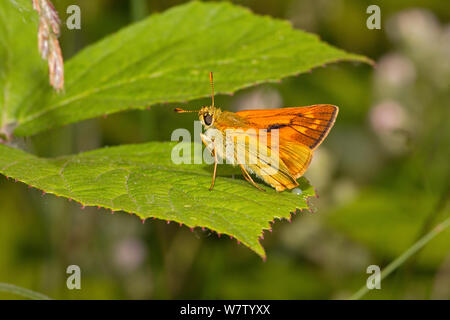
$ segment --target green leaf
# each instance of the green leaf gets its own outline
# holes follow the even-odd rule
[[[284,77],[301,73],[325,64],[343,60],[370,62],[367,58],[337,49],[319,40],[317,36],[293,29],[289,23],[264,16],[255,15],[248,10],[225,2],[215,3],[190,2],[159,14],[153,15],[118,32],[83,50],[65,64],[66,85],[64,94],[58,94],[50,90],[37,90],[21,104],[20,111],[12,121],[17,122],[14,135],[26,136],[58,126],[131,108],[143,108],[156,103],[185,101],[209,96],[208,71],[214,71],[217,93],[231,93],[239,89],[264,82],[280,80]]]
[[[120,210],[135,214],[142,219],[153,217],[182,224],[191,227],[205,227],[222,234],[226,234],[235,238],[264,258],[265,254],[259,240],[265,229],[270,229],[270,221],[283,218],[290,219],[292,212],[308,208],[306,198],[314,195],[314,190],[304,178],[299,179],[301,194],[288,191],[278,193],[268,186],[263,186],[267,192],[259,191],[240,176],[233,177],[230,172],[220,171],[213,191],[209,191],[212,175],[212,166],[188,164],[176,165],[171,161],[171,152],[176,143],[153,142],[139,145],[128,145],[101,149],[76,155],[51,159],[39,158],[26,152],[0,144],[0,173],[46,192],[76,200],[84,206],[99,206],[116,211]],[[228,169],[232,166],[224,165],[218,169]]]
[[[4,0],[0,2],[0,135],[9,135],[16,124],[20,107],[31,93],[37,91],[38,84],[42,81],[44,84],[44,91],[48,86],[47,68],[45,61],[41,59],[38,49],[37,39],[38,23],[38,15],[32,8],[31,1],[27,0]]]

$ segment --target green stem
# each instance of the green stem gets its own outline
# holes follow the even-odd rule
[[[422,248],[430,241],[436,236],[450,226],[450,217],[445,220],[439,224],[419,240],[401,255],[387,266],[381,273],[380,281],[384,279],[396,269],[400,266],[409,258],[416,253]],[[351,300],[356,300],[362,298],[370,289],[365,285],[349,298]]]
[[[0,281],[0,292],[5,292],[14,294],[27,298],[35,300],[50,300],[52,299],[43,294],[29,290],[29,289],[24,288],[11,284],[5,283],[1,283]]]

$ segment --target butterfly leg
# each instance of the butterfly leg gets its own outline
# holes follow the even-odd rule
[[[253,180],[246,170],[242,164],[239,164],[244,177],[246,180],[247,181],[251,183],[258,189],[265,192],[267,190],[265,190],[257,185]]]
[[[217,161],[218,163],[217,158],[216,145],[214,142],[214,140],[212,140],[213,149],[211,152],[211,154],[214,158],[214,167],[213,180],[211,184],[211,187],[209,187],[209,191],[210,191],[214,188],[214,184],[216,181]],[[200,138],[201,138],[206,147],[208,147],[208,142],[204,139],[202,134],[200,134]]]
[[[203,135],[201,134],[200,136],[202,141],[206,148],[207,146],[207,149],[209,145],[208,143],[205,139]],[[211,155],[214,156],[215,156],[215,149],[214,140],[212,140],[213,144],[213,150],[211,151]]]
[[[242,169],[241,167],[241,171],[243,175],[243,176],[247,182],[251,183],[251,182],[247,176]]]
[[[241,171],[245,180],[248,182],[253,184],[254,183],[252,179],[251,181],[251,176],[250,178],[248,174],[245,170],[243,166],[241,166]]]
[[[212,140],[213,148],[213,149],[211,152],[212,156],[214,156],[215,164],[214,162],[213,180],[211,185],[209,189],[210,191],[213,189],[215,182],[216,173],[218,160],[217,159],[216,151],[215,147],[214,140]],[[202,141],[205,145],[207,148],[209,144],[208,143],[204,138],[205,137],[201,134],[200,136]]]
[[[215,162],[214,165],[213,178],[212,183],[209,189],[211,191],[213,189],[215,182],[216,175],[217,163],[218,163],[216,150],[215,149],[215,145],[213,142],[213,151],[212,153],[214,157]]]

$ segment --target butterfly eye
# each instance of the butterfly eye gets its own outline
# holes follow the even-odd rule
[[[205,126],[206,124],[208,126],[212,124],[212,116],[209,114],[205,114],[204,116],[204,120]]]

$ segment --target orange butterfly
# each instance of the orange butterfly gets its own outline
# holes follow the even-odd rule
[[[179,113],[190,112],[197,112],[205,130],[214,129],[221,139],[225,137],[226,142],[218,143],[217,134],[212,138],[207,135],[201,134],[202,141],[211,151],[215,161],[213,178],[210,190],[214,187],[218,158],[225,159],[230,163],[239,165],[245,179],[259,189],[265,191],[254,182],[249,173],[253,173],[278,191],[288,190],[298,186],[297,179],[302,176],[310,164],[314,150],[320,145],[328,134],[335,121],[339,107],[327,104],[277,109],[239,111],[235,113],[222,110],[214,106],[213,76],[210,72],[212,99],[212,105],[203,107],[198,111],[188,111],[178,108],[174,110]],[[276,155],[276,165],[271,160],[272,155]]]

